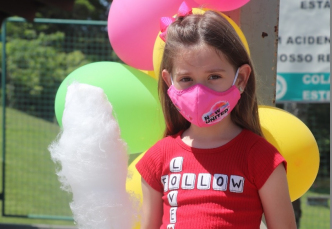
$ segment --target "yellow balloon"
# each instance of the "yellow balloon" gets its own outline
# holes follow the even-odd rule
[[[156,79],[160,76],[159,75],[160,66],[163,54],[165,43],[159,36],[159,33],[155,41],[153,52],[153,64],[155,75],[157,76]],[[220,12],[217,13],[219,13],[230,23],[235,30],[243,44],[248,54],[250,55],[250,53],[249,46],[245,37],[242,31],[236,23],[230,18],[226,15]],[[204,14],[204,12],[210,9],[203,9],[193,8],[193,14]]]
[[[126,183],[126,191],[132,195],[136,196],[135,197],[135,199],[139,199],[142,204],[142,200],[143,194],[142,196],[141,181],[141,176],[137,170],[135,166],[140,159],[142,158],[145,153],[146,152],[142,153],[129,165],[128,170],[128,177]],[[139,222],[132,228],[135,229],[140,229],[140,224]]]
[[[160,32],[157,37],[154,45],[153,54],[153,66],[155,74],[159,79],[159,76],[160,66],[164,50],[165,44],[165,43],[159,36]]]
[[[287,177],[290,195],[292,202],[306,193],[313,183],[317,175],[319,167],[319,151],[317,143],[313,135],[307,126],[299,119],[290,113],[278,108],[267,106],[259,106],[259,113],[260,121],[263,133],[266,139],[279,150],[287,162]]]
[[[158,75],[156,75],[154,71],[150,70],[152,71],[144,70],[139,70],[142,72],[157,80],[158,80]]]

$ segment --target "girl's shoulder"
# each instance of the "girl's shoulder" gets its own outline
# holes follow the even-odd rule
[[[256,186],[258,190],[264,185],[266,181],[279,164],[283,163],[283,164],[287,172],[287,163],[285,159],[279,151],[273,144],[263,137],[258,135],[251,132],[246,135],[252,139],[249,145],[248,143],[246,158],[247,158],[247,166],[249,174],[249,178]],[[269,141],[273,140],[273,138],[269,136]]]
[[[267,139],[262,136],[259,135],[249,130],[244,129],[243,132],[243,139],[242,137],[241,141],[245,141],[248,145],[250,147],[257,146],[274,147]]]
[[[169,152],[172,147],[176,145],[176,138],[180,135],[176,134],[178,135],[164,137],[164,138],[158,141],[144,153],[136,165],[136,168],[143,178],[151,187],[160,192],[163,192],[163,187],[160,181],[162,175],[163,169],[165,163],[165,159],[167,152]]]
[[[166,149],[170,146],[174,146],[174,145],[178,140],[181,134],[181,132],[178,133],[174,135],[167,136],[157,141],[152,147],[147,150],[150,151],[156,151],[160,152],[162,150],[166,148]]]

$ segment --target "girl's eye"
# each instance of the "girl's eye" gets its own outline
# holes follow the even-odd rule
[[[213,80],[221,78],[221,76],[219,75],[211,75],[210,74],[209,79]]]
[[[193,80],[189,77],[184,77],[179,80],[182,82],[188,82]]]

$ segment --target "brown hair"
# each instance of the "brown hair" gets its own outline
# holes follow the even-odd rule
[[[224,17],[220,13],[212,11],[207,11],[203,14],[194,14],[179,18],[169,26],[167,30],[166,41],[162,60],[160,68],[158,88],[161,103],[166,123],[166,128],[164,136],[173,135],[182,130],[189,128],[190,124],[177,110],[171,101],[167,93],[168,86],[161,77],[162,70],[165,69],[171,73],[173,69],[173,61],[180,47],[191,48],[203,43],[215,48],[218,51],[222,52],[233,67],[235,71],[244,64],[248,64],[252,70],[245,88],[238,103],[231,113],[231,118],[234,123],[243,128],[250,130],[258,135],[263,136],[258,117],[258,109],[255,84],[255,75],[251,60],[239,37],[234,29]]]

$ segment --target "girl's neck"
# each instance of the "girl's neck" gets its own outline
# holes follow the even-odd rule
[[[238,135],[242,130],[241,128],[231,121],[231,117],[227,116],[224,120],[212,126],[208,127],[199,127],[192,124],[188,129],[183,132],[181,137],[183,142],[188,145],[195,148],[215,148],[224,145]]]

